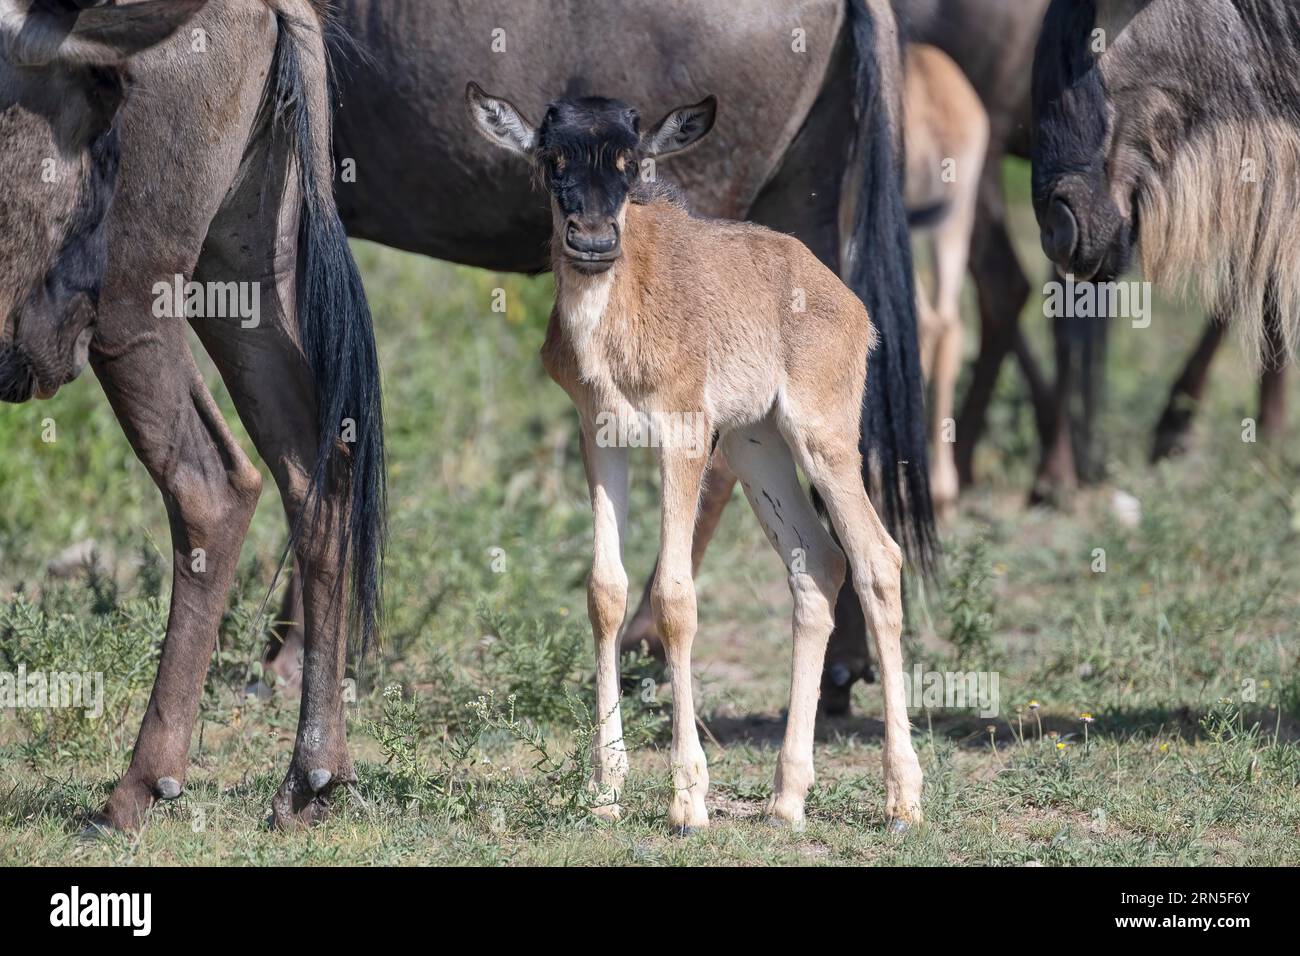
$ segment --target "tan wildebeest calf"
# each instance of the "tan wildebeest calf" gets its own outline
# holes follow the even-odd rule
[[[706,825],[707,766],[696,728],[689,657],[697,625],[691,558],[692,534],[712,438],[719,441],[767,535],[787,565],[794,602],[794,648],[789,716],[768,812],[798,827],[813,778],[813,731],[824,655],[833,624],[832,610],[846,571],[845,555],[822,525],[796,475],[797,462],[821,494],[847,553],[881,666],[885,716],[884,765],[888,814],[896,830],[920,820],[921,770],[911,743],[901,659],[901,551],[883,527],[864,490],[857,440],[868,349],[875,337],[864,306],[800,241],[755,225],[693,218],[652,175],[656,160],[694,145],[713,127],[715,99],[673,111],[644,136],[635,109],[605,98],[565,98],[552,103],[536,128],[511,105],[470,84],[466,102],[477,129],[491,141],[527,157],[549,189],[553,213],[552,262],[558,291],[542,353],[545,367],[577,405],[594,516],[594,562],[588,585],[588,606],[597,648],[597,732],[593,781],[605,815],[615,816],[628,767],[620,718],[618,632],[626,609],[627,579],[622,560],[628,497],[628,433],[647,423],[661,456],[662,516],[659,562],[651,600],[670,668],[673,708],[671,826],[685,831]]]
[[[930,455],[931,489],[935,508],[941,517],[951,517],[959,491],[955,451],[954,394],[962,357],[962,327],[959,305],[970,249],[981,177],[990,134],[988,115],[975,91],[958,66],[936,47],[909,43],[905,58],[906,200],[915,229],[930,235],[933,260],[933,293],[927,296],[918,280],[918,331],[923,374],[930,386]]]

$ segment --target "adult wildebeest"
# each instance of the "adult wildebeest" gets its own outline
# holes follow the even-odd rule
[[[12,2],[0,4],[0,164],[7,173],[0,194],[0,400],[14,402],[51,395],[81,372],[87,361],[107,255],[105,221],[116,185],[120,144],[113,124],[127,93],[126,64],[133,55],[169,37],[202,3],[198,0],[151,4],[130,10],[112,8],[88,11],[83,16],[24,21],[22,10]]]
[[[333,199],[329,89],[321,7],[305,0],[223,0],[219,3],[177,3],[175,15],[194,13],[185,30],[132,60],[133,89],[116,123],[121,153],[117,192],[105,223],[108,254],[90,361],[138,456],[163,494],[171,525],[173,558],[171,607],[156,680],[129,766],[97,820],[104,825],[134,829],[154,800],[180,794],[203,684],[245,533],[261,489],[260,474],[235,440],[200,374],[185,338],[187,317],[220,370],[253,441],[272,469],[295,530],[292,542],[306,592],[306,648],[300,721],[289,771],[274,800],[275,819],[283,826],[316,819],[332,789],[353,776],[343,731],[342,685],[349,616],[364,639],[374,626],[383,525],[383,459],[376,356],[365,300]],[[61,0],[0,0],[0,32],[7,57],[28,38],[89,31],[104,45],[158,9],[147,2],[81,12]],[[229,292],[229,283],[245,283],[260,305],[257,323],[211,313],[212,291]],[[196,281],[198,297],[170,295]]]
[[[536,127],[506,100],[488,96],[472,81],[467,90],[467,109],[486,139],[524,158],[550,193],[556,298],[542,351],[543,364],[577,407],[596,530],[587,605],[597,648],[598,737],[592,762],[602,811],[616,817],[628,766],[620,716],[618,634],[626,607],[627,577],[621,562],[628,506],[628,447],[617,436],[647,417],[660,440],[662,533],[651,599],[670,665],[673,707],[669,825],[684,832],[707,825],[708,769],[696,726],[690,656],[697,625],[691,551],[710,435],[716,435],[760,523],[787,568],[794,605],[790,708],[769,810],[772,819],[799,827],[813,776],[813,733],[822,663],[849,554],[856,591],[876,642],[884,700],[886,811],[895,830],[920,821],[921,770],[911,743],[902,668],[901,553],[868,501],[858,440],[867,356],[876,334],[861,301],[799,241],[757,225],[691,216],[677,192],[639,178],[646,163],[687,150],[708,134],[716,120],[716,98],[674,110],[644,132],[636,109],[604,97],[566,97],[551,103]],[[823,497],[844,551],[823,526],[796,475],[796,461]]]
[[[658,113],[712,90],[727,107],[712,138],[665,170],[703,215],[755,221],[797,236],[862,296],[880,332],[881,347],[872,355],[863,449],[881,473],[876,502],[905,550],[925,562],[932,533],[907,226],[900,195],[899,135],[902,60],[893,17],[886,0],[744,0],[721,9],[684,0],[647,4],[624,0],[535,4],[488,0],[465,6],[442,0],[341,0],[337,24],[359,51],[344,73],[336,129],[337,155],[355,164],[355,181],[338,184],[340,210],[351,235],[443,259],[500,270],[537,271],[547,267],[550,211],[523,171],[496,154],[472,131],[460,105],[465,82],[474,77],[490,88],[517,90],[520,109],[540,116],[545,90],[603,91]],[[837,607],[837,631],[828,656],[826,693],[847,708],[849,686],[868,670],[864,629],[856,598],[847,587]],[[706,485],[695,544],[697,562],[733,489],[735,477],[719,460]],[[291,627],[271,653],[271,670],[293,681],[298,633]],[[628,629],[631,644],[653,632],[648,598]],[[287,597],[282,619],[298,622],[296,586]]]
[[[1300,267],[1295,218],[1300,189],[1300,9],[1286,0],[1203,0],[1195,5],[1161,0],[1054,0],[1045,19],[1034,67],[1033,195],[1045,251],[1063,273],[1106,280],[1122,274],[1139,248],[1145,273],[1154,282],[1192,285],[1238,326],[1248,358],[1257,364],[1269,355],[1267,315],[1276,315],[1276,346],[1294,355],[1300,314]]]

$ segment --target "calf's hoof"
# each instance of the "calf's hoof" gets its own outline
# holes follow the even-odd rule
[[[769,799],[766,808],[766,814],[769,824],[780,829],[786,829],[796,833],[804,832],[805,826],[804,801],[797,796],[788,795],[775,795]]]
[[[181,785],[177,779],[168,776],[159,778],[156,783],[154,789],[154,793],[157,798],[163,800],[173,800],[179,797],[182,791]]]

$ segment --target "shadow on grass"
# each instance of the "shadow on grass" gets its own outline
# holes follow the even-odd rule
[[[922,711],[911,714],[913,729],[921,735],[932,734],[956,746],[974,749],[987,749],[990,738],[989,726],[996,728],[993,735],[999,743],[1023,739],[1029,743],[1056,734],[1058,739],[1070,741],[1083,738],[1083,724],[1078,718],[1040,712],[1038,721],[1028,712],[1019,721],[1014,714],[989,719],[969,714],[946,714]],[[1100,713],[1088,730],[1093,739],[1121,740],[1177,737],[1191,741],[1209,739],[1200,722],[1201,714],[1184,705],[1170,708],[1150,707]],[[713,714],[702,717],[709,736],[720,745],[744,745],[778,750],[785,734],[786,715],[759,714],[728,717]],[[837,717],[818,714],[814,739],[820,744],[841,742],[852,737],[864,743],[883,743],[884,727],[882,720],[856,715]],[[1272,742],[1275,732],[1280,743],[1292,745],[1300,743],[1300,720],[1284,714],[1279,723],[1277,710],[1254,708],[1242,711],[1245,730],[1258,723],[1263,741]]]

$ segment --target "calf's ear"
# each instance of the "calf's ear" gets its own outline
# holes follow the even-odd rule
[[[643,144],[646,155],[661,157],[681,152],[692,147],[711,131],[715,123],[717,110],[717,97],[710,95],[699,103],[673,110],[644,137]]]
[[[529,158],[536,144],[536,130],[513,105],[504,99],[488,95],[472,80],[466,87],[466,106],[474,128],[490,142]]]

